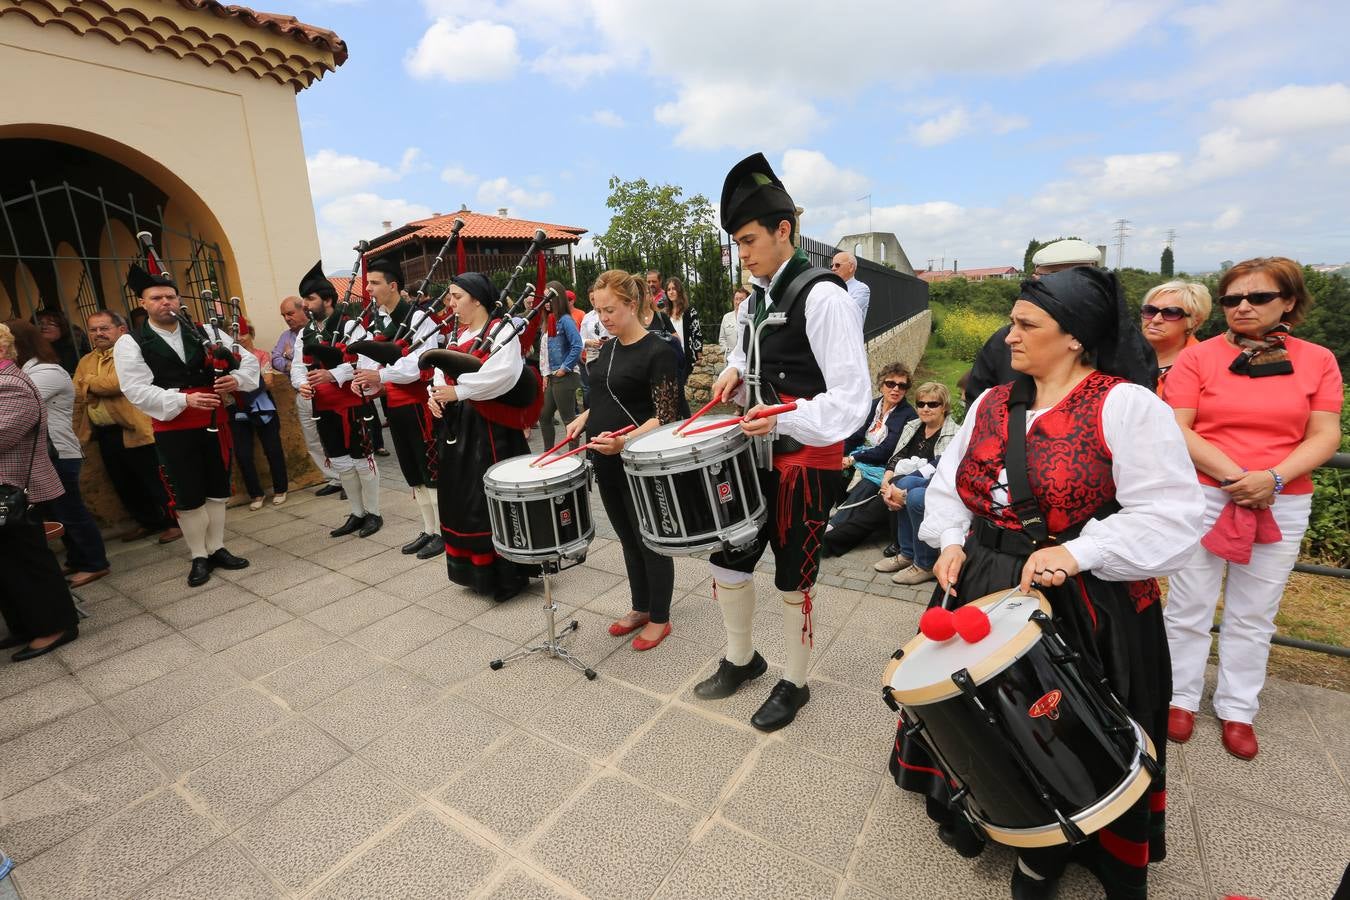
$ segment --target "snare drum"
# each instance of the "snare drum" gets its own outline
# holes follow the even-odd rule
[[[1142,796],[1158,772],[1154,745],[1113,694],[1090,679],[1055,630],[1047,601],[1038,593],[1027,595],[1015,590],[973,601],[990,615],[991,633],[973,644],[957,636],[938,643],[920,634],[899,651],[884,672],[883,693],[891,708],[900,708],[905,737],[922,740],[953,784],[953,803],[995,841],[1017,847],[1042,847],[1081,842],[1122,815]]]
[[[766,520],[767,510],[750,441],[736,425],[688,437],[674,434],[680,423],[672,423],[651,431],[628,444],[622,452],[622,460],[637,511],[642,539],[651,550],[664,555],[685,555],[719,547],[741,548],[753,542]],[[707,425],[728,419],[724,416],[708,416]]]
[[[589,466],[577,457],[569,457],[545,466],[530,467],[532,456],[525,454],[492,465],[483,476],[494,547],[501,556],[516,562],[529,564],[562,559],[582,559],[595,533],[589,503],[590,481]]]

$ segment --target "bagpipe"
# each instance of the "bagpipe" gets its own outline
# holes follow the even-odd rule
[[[211,327],[209,332],[204,324],[196,321],[180,303],[175,313],[181,326],[198,340],[203,350],[203,369],[213,387],[216,379],[229,375],[240,367],[241,356],[233,349],[238,346],[239,323],[241,308],[240,297],[231,297],[226,309],[222,310],[216,298],[214,287],[201,290],[200,298],[203,312]],[[143,248],[146,260],[146,271],[153,276],[172,284],[172,276],[162,264],[153,246],[152,234],[142,230],[135,235]],[[222,337],[221,320],[229,314],[232,342],[227,346]],[[219,407],[212,409],[208,432],[218,433],[217,419]]]
[[[360,276],[364,262],[364,254],[369,245],[363,239],[353,248],[358,254],[344,295],[335,312],[336,320],[331,330],[326,329],[326,323],[321,322],[306,307],[306,313],[317,337],[317,344],[305,347],[303,360],[307,368],[317,362],[325,369],[333,369],[345,363],[355,363],[357,354],[350,349],[346,341],[349,331],[347,323],[350,318],[348,310],[356,280]],[[365,298],[362,312],[352,323],[359,322],[371,304],[369,298]]]

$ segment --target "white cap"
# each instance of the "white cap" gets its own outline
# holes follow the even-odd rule
[[[1036,266],[1079,264],[1101,265],[1102,261],[1101,253],[1097,247],[1079,239],[1063,239],[1043,246],[1032,256],[1032,264]]]

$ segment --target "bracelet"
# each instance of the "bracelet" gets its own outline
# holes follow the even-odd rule
[[[1271,474],[1274,480],[1274,493],[1277,495],[1281,493],[1285,488],[1285,483],[1282,477],[1273,467],[1267,470],[1269,474]]]

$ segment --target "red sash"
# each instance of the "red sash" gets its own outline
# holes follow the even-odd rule
[[[824,446],[804,446],[797,450],[787,453],[775,453],[773,457],[774,468],[782,475],[788,468],[814,468],[839,470],[843,456],[843,440]],[[786,394],[780,394],[780,402],[785,403],[793,402],[801,398],[792,397]]]
[[[423,371],[420,380],[409,383],[402,383],[386,382],[384,386],[386,391],[386,402],[389,407],[397,407],[426,404],[429,397],[429,385],[431,378],[431,371]]]
[[[210,428],[212,420],[212,410],[187,407],[178,415],[167,422],[152,418],[152,430],[157,433]],[[215,421],[222,460],[228,472],[232,464],[232,433],[230,425],[231,410],[223,404],[215,410]],[[201,387],[191,387],[180,390],[184,394],[215,393],[211,388]]]
[[[335,382],[322,382],[314,389],[314,407],[319,410],[326,411],[343,411],[361,405],[363,400],[349,389],[350,382],[346,385],[339,385]]]

